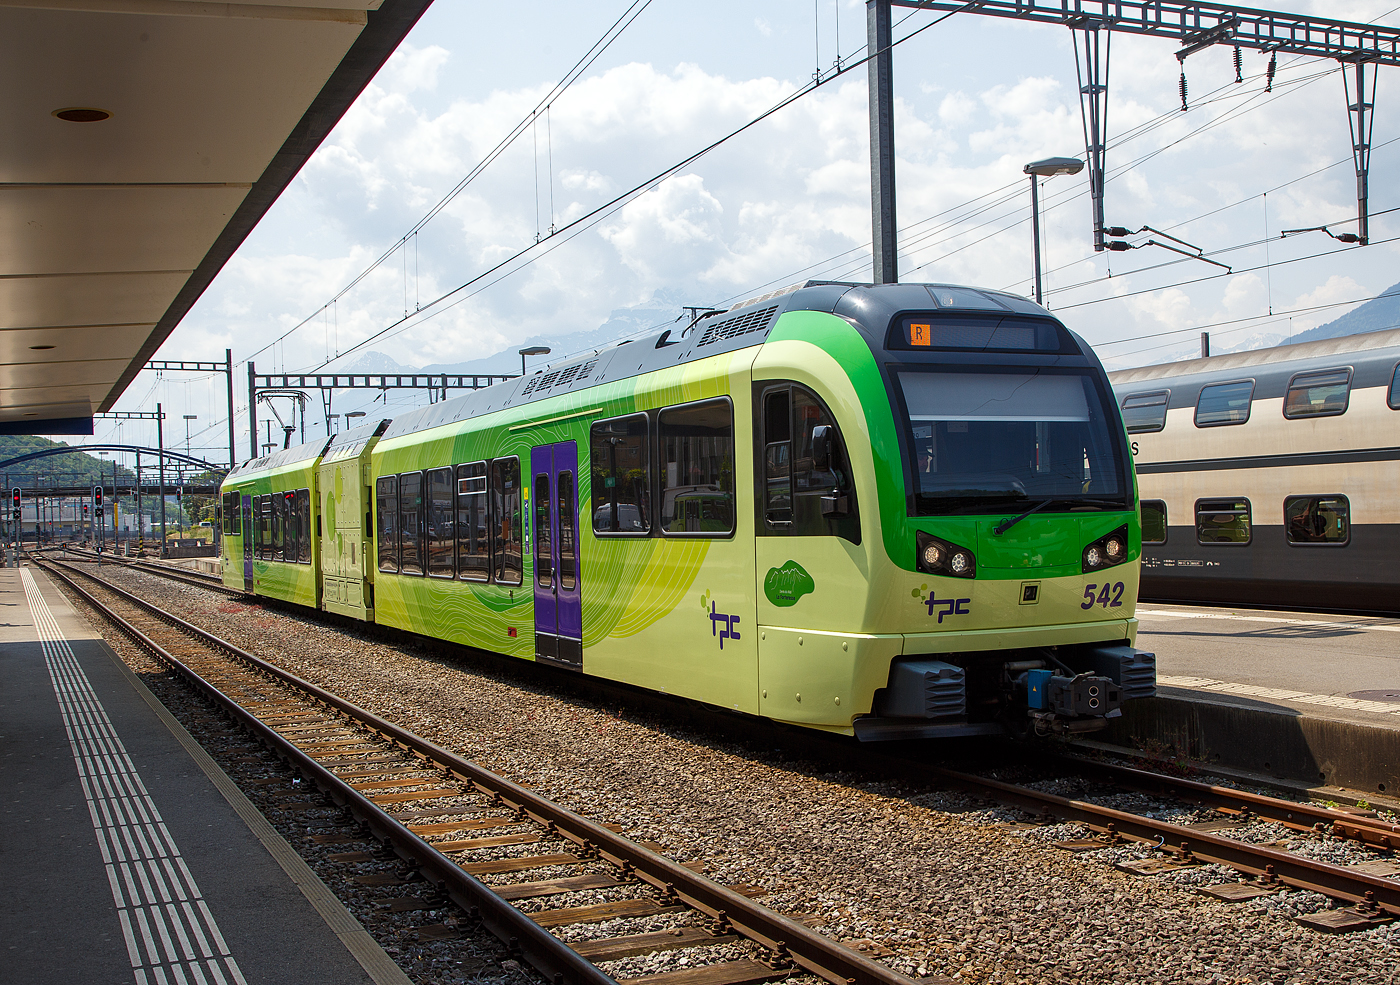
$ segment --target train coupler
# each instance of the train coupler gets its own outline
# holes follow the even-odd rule
[[[1083,673],[1070,677],[1059,675],[1048,669],[1032,669],[1026,673],[1027,703],[1029,714],[1038,720],[1052,720],[1065,723],[1054,730],[1083,731],[1102,726],[1104,719],[1121,715],[1122,689],[1111,678]],[[1068,721],[1081,720],[1100,723],[1088,728],[1068,728]]]

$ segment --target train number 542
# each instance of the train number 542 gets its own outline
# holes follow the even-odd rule
[[[1124,582],[1105,583],[1100,586],[1094,583],[1087,584],[1084,593],[1085,601],[1081,603],[1081,609],[1087,610],[1092,608],[1096,604],[1107,608],[1120,606],[1124,590]]]

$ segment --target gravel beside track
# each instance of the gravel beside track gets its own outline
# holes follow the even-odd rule
[[[1131,876],[1109,866],[1144,851],[1122,846],[1076,856],[1054,848],[1050,842],[1081,835],[1076,825],[1024,828],[1013,812],[976,803],[961,794],[847,772],[779,750],[756,749],[670,725],[654,712],[604,706],[578,697],[546,676],[335,628],[313,619],[242,603],[136,571],[104,569],[103,575],[198,625],[595,820],[621,823],[629,838],[657,841],[678,861],[704,860],[708,876],[722,883],[753,883],[771,890],[761,901],[786,915],[820,917],[820,930],[841,941],[858,942],[892,967],[911,976],[945,975],[964,982],[1393,982],[1400,979],[1400,923],[1344,936],[1323,935],[1296,925],[1290,917],[1328,906],[1317,894],[1290,892],[1250,903],[1227,904],[1201,897],[1191,886],[1221,874],[1187,870],[1156,877]],[[465,980],[455,968],[416,974],[409,961],[404,966],[419,982]],[[487,977],[515,971],[485,957],[469,974]],[[152,663],[124,644],[117,648],[150,681]],[[648,967],[615,967],[614,975],[646,974]],[[489,956],[500,948],[488,938],[479,950]]]

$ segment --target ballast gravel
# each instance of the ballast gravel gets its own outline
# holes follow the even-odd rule
[[[951,792],[864,776],[783,749],[757,749],[670,723],[662,712],[607,705],[571,693],[566,680],[406,639],[392,642],[364,630],[336,628],[312,617],[240,602],[129,569],[104,575],[184,618],[597,821],[620,823],[631,839],[659,842],[676,861],[704,861],[706,874],[719,882],[756,884],[769,890],[759,901],[844,942],[864,941],[888,966],[913,977],[944,976],[958,982],[1188,983],[1392,983],[1400,979],[1400,932],[1395,924],[1343,936],[1321,934],[1293,923],[1293,917],[1332,905],[1318,894],[1289,892],[1229,905],[1199,894],[1199,868],[1145,878],[1113,869],[1113,862],[1151,855],[1147,849],[1125,845],[1077,855],[1054,847],[1054,842],[1085,836],[1077,824],[1024,828],[1025,816]],[[1347,846],[1317,841],[1317,857],[1332,862],[1374,857]],[[1041,788],[1081,797],[1074,781],[1050,781]],[[619,962],[610,971],[624,977],[651,972]],[[1163,817],[1175,821],[1181,808],[1162,803]],[[1228,869],[1208,873],[1211,881],[1229,881]],[[567,934],[605,933],[597,925]],[[642,932],[658,920],[620,932]],[[1298,836],[1286,831],[1260,841]]]

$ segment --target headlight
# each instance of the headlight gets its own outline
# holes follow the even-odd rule
[[[1098,539],[1085,547],[1082,557],[1082,569],[1085,573],[1124,563],[1128,558],[1128,527],[1125,525]]]
[[[976,558],[970,550],[934,537],[919,530],[916,534],[916,549],[917,565],[920,570],[940,575],[969,578],[976,577]]]

